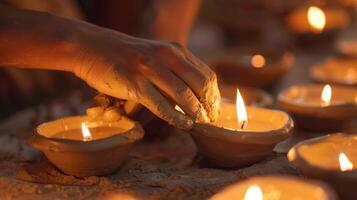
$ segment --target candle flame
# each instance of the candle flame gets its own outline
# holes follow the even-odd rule
[[[326,23],[326,18],[325,14],[322,9],[316,6],[310,6],[308,9],[307,15],[308,21],[310,25],[313,29],[313,30],[317,32],[321,32],[324,28]]]
[[[260,54],[255,54],[257,55],[253,55],[251,59],[251,65],[256,68],[259,68],[264,67],[266,61],[265,60],[264,56]]]
[[[238,123],[238,126],[242,129],[243,129],[247,126],[248,122],[248,119],[246,110],[244,102],[242,97],[238,88],[237,88],[236,105],[236,111]]]
[[[322,91],[321,98],[323,105],[328,105],[330,102],[332,94],[332,90],[330,85],[328,84],[326,84],[323,89]]]
[[[244,200],[263,200],[263,193],[260,187],[259,186],[254,184],[255,185],[251,185],[247,190],[244,197]]]
[[[82,122],[82,126],[81,127],[82,129],[83,141],[88,141],[92,140],[92,136],[88,128],[84,122]]]
[[[348,171],[353,169],[353,164],[344,153],[340,153],[339,156],[339,162],[341,171]]]

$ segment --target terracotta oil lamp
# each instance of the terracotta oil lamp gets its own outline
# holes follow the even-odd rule
[[[317,84],[304,84],[306,85],[292,86],[279,93],[278,98],[278,103],[282,108],[290,113],[293,117],[297,127],[308,130],[317,131],[332,131],[345,130],[347,131],[355,129],[355,125],[357,118],[357,89],[351,87],[323,85]]]
[[[239,87],[240,92],[244,100],[245,104],[249,106],[262,107],[270,107],[273,103],[273,99],[270,94],[262,90],[256,88],[248,87]],[[222,99],[222,101],[227,102],[234,103],[236,99],[236,93],[237,87],[235,87],[231,85],[220,84],[219,87]]]
[[[242,52],[235,50],[230,50],[228,51],[219,53],[211,57],[206,59],[206,61],[216,73],[220,82],[224,84],[254,87],[267,89],[273,87],[287,73],[294,63],[294,56],[288,52],[282,52],[262,50]]]
[[[337,196],[333,190],[327,185],[325,183],[313,180],[306,180],[292,176],[274,175],[264,176],[250,178],[246,180],[236,183],[225,188],[220,192],[211,197],[210,200],[228,200],[232,199],[247,200],[268,200],[272,199],[277,200],[290,200],[294,199],[309,200],[338,200]]]
[[[313,66],[310,71],[310,75],[312,79],[318,82],[328,83],[332,83],[341,84],[349,86],[357,86],[357,58],[329,58],[324,62],[320,64]]]
[[[339,35],[335,44],[336,50],[337,48],[339,52],[345,55],[353,57],[357,57],[357,30],[356,25],[357,24],[353,25],[349,28],[345,30],[341,31],[341,32]],[[357,7],[355,9],[357,12]]]
[[[237,97],[236,104],[224,102],[221,103],[221,112],[217,121],[213,123],[196,123],[191,131],[191,134],[200,152],[212,163],[219,167],[227,167],[225,168],[244,166],[254,163],[262,159],[271,153],[276,144],[284,140],[288,137],[293,126],[293,122],[287,113],[280,111],[255,107],[245,107],[244,103],[239,91],[237,89]]]
[[[341,199],[357,199],[357,192],[356,188],[357,184],[357,168],[356,170],[357,162],[357,134],[346,134],[338,133],[311,139],[300,142],[291,149],[288,154],[288,158],[291,163],[305,174],[310,177],[316,178],[325,181],[335,188]]]
[[[132,144],[137,140],[142,138],[144,134],[140,125],[123,116],[113,119],[110,116],[116,111],[111,110],[104,111],[104,115],[96,116],[94,119],[93,116],[76,116],[59,119],[39,125],[29,141],[32,146],[42,151],[50,162],[63,172],[67,174],[82,177],[98,175],[106,175],[112,173],[120,167],[127,155]],[[87,113],[97,112],[97,108]]]
[[[347,27],[350,23],[350,17],[348,13],[344,9],[336,7],[324,7],[324,8],[317,6],[311,6],[307,7],[301,7],[292,11],[287,17],[287,23],[290,29],[294,32],[298,34],[319,34],[323,32],[328,32],[334,30],[341,29]]]

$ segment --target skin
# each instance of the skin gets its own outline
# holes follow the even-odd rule
[[[180,44],[161,41],[149,40],[133,37],[111,30],[98,27],[84,22],[67,19],[40,12],[21,10],[0,6],[0,66],[57,70],[72,72],[92,87],[102,93],[121,99],[136,101],[143,105],[159,117],[178,128],[191,129],[194,120],[203,121],[212,121],[217,118],[220,99],[216,76],[210,68],[199,60]],[[174,109],[175,104],[179,105],[187,115],[182,114]]]

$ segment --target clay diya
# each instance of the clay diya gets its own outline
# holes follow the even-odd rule
[[[262,90],[250,87],[239,87],[240,92],[244,100],[245,104],[249,106],[260,107],[270,107],[273,103],[273,99],[270,94]],[[221,95],[221,99],[223,102],[227,102],[234,103],[236,99],[236,93],[237,87],[232,86],[230,85],[220,84],[219,87]]]
[[[336,47],[342,54],[354,57],[357,57],[357,30],[356,25],[355,25],[350,28],[340,33],[338,38],[335,44]]]
[[[300,142],[291,149],[288,154],[288,158],[290,162],[307,176],[323,180],[325,181],[335,188],[342,200],[343,199],[357,199],[357,192],[356,188],[357,184],[357,168],[356,170],[357,162],[357,134],[346,134],[338,133],[311,139]]]
[[[341,84],[351,86],[357,86],[357,58],[329,58],[324,62],[320,64],[313,66],[310,71],[310,75],[312,79],[318,82],[331,83]]]
[[[196,123],[191,131],[191,134],[200,152],[212,163],[219,167],[236,167],[249,165],[261,160],[272,152],[276,144],[286,139],[290,134],[294,123],[286,112],[262,108],[245,106],[238,89],[236,104],[224,102],[221,103],[221,111],[217,121],[213,123]]]
[[[294,32],[300,34],[318,34],[323,32],[340,29],[347,27],[349,25],[351,20],[349,14],[343,8],[335,7],[324,7],[324,8],[316,6],[311,6],[307,7],[301,7],[294,10],[287,16],[287,24],[290,29]]]
[[[242,52],[235,50],[230,50],[213,55],[209,58],[206,58],[206,62],[211,66],[218,76],[218,80],[224,84],[246,86],[260,88],[271,88],[287,73],[294,63],[294,56],[288,52],[283,52],[263,50],[248,51]]]
[[[308,130],[317,131],[328,131],[349,130],[354,129],[357,118],[357,89],[351,87],[323,85],[319,84],[304,84],[306,85],[292,86],[279,93],[278,98],[278,103],[282,108],[290,113],[293,117],[297,127]]]
[[[337,196],[333,190],[329,186],[322,182],[313,180],[303,180],[303,179],[291,176],[275,175],[271,175],[269,176],[263,176],[250,178],[246,180],[239,182],[229,186],[221,191],[210,198],[210,200],[226,200],[230,199],[253,200],[266,200],[270,199],[281,200],[301,199],[326,200],[338,200]]]
[[[50,162],[63,172],[67,174],[82,177],[98,175],[106,175],[112,173],[120,167],[127,155],[132,144],[143,137],[144,133],[140,125],[123,116],[115,120],[106,120],[106,117],[99,117],[95,118],[87,116],[75,116],[71,117],[67,117],[42,124],[38,126],[35,132],[29,140],[30,144],[43,152]],[[105,116],[112,115],[106,111]]]

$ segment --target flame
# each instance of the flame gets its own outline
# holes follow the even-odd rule
[[[255,54],[257,55],[252,56],[251,61],[251,65],[256,68],[260,68],[264,66],[266,61],[265,60],[264,56],[259,54]]]
[[[88,128],[83,121],[82,124],[81,128],[82,128],[83,141],[88,141],[92,140],[92,136]]]
[[[249,187],[246,192],[244,198],[244,200],[263,200],[263,193],[260,187],[259,186],[254,184],[254,185],[249,186]]]
[[[238,123],[238,126],[242,129],[243,129],[247,126],[248,122],[248,119],[246,110],[244,102],[242,97],[238,88],[237,88],[236,105],[236,111]]]
[[[310,25],[313,29],[313,30],[317,32],[321,32],[324,28],[326,23],[326,18],[325,14],[322,9],[316,6],[310,6],[308,9],[307,15],[308,21]]]
[[[340,153],[339,156],[339,162],[341,171],[348,171],[353,169],[353,165],[352,163],[344,153]]]
[[[326,84],[323,89],[322,91],[321,98],[323,105],[328,105],[330,102],[332,94],[332,90],[330,85],[328,84]]]

